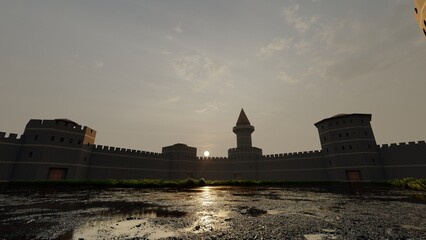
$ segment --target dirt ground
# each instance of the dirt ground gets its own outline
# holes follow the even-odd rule
[[[124,188],[102,189],[70,187],[64,188],[36,187],[0,188],[0,239],[305,239],[309,240],[332,239],[426,239],[426,193],[401,189],[379,188],[370,189],[366,188],[355,194],[348,191],[337,191],[316,187],[302,187],[202,187],[190,189],[128,189]]]

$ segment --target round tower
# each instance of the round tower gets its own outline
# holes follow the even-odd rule
[[[237,147],[252,147],[252,143],[251,134],[255,131],[254,126],[251,125],[243,109],[242,108],[235,127],[233,127],[233,132],[236,134],[237,138]]]
[[[365,114],[353,113],[351,114],[340,114],[321,120],[315,124],[318,130],[323,154],[325,161],[325,165],[328,169],[328,175],[330,180],[344,180],[383,179],[383,173],[380,167],[381,165],[379,157],[378,149],[371,125],[371,114]]]
[[[89,161],[91,153],[90,151],[95,141],[96,131],[88,127],[79,125],[75,122],[68,119],[61,118],[52,120],[40,120],[34,119],[30,120],[26,126],[23,136],[23,144],[17,162],[25,162],[29,164],[22,164],[15,168],[13,180],[41,180],[80,179],[86,179],[88,166],[90,165]]]

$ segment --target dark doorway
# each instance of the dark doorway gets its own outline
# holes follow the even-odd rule
[[[48,175],[48,180],[64,180],[66,178],[67,168],[49,168]]]
[[[360,170],[347,170],[346,172],[347,180],[351,181],[352,182],[358,182],[362,180],[362,178]]]

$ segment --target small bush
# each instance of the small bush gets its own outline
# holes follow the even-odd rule
[[[397,187],[401,187],[411,189],[422,191],[426,191],[426,179],[405,178],[404,178],[401,179],[389,180],[388,183],[393,186]]]

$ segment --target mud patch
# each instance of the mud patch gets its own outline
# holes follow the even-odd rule
[[[348,194],[340,192],[319,192],[307,187],[300,188],[230,187],[201,187],[192,189],[97,189],[93,191],[91,189],[51,190],[33,188],[11,189],[0,193],[0,239],[153,239],[306,239],[423,239],[426,234],[426,221],[423,214],[426,210],[426,205],[423,199],[424,193],[408,190],[380,189],[376,192],[372,189],[361,194]],[[418,198],[414,202],[408,198]]]
[[[243,206],[238,208],[238,212],[243,215],[248,215],[253,217],[257,217],[259,216],[267,213],[267,211],[253,207],[252,207]]]

